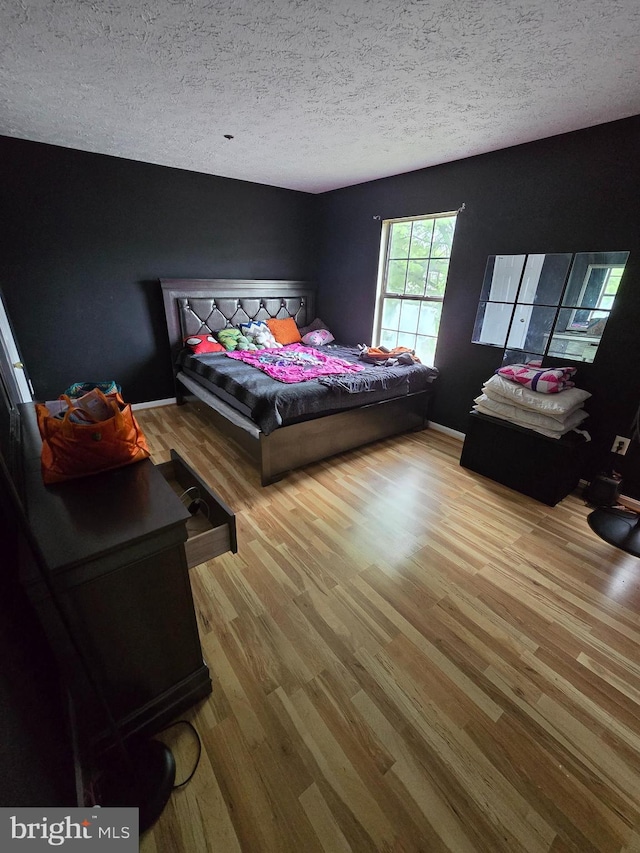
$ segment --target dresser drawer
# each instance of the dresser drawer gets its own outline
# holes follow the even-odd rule
[[[186,523],[188,538],[185,544],[185,548],[188,567],[191,568],[228,551],[237,553],[236,522],[234,513],[203,481],[198,475],[180,456],[175,450],[170,450],[170,461],[156,466],[173,490],[187,506],[197,501],[197,510]]]

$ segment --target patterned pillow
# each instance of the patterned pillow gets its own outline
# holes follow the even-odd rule
[[[267,325],[273,334],[277,342],[283,345],[301,342],[301,337],[300,332],[293,318],[290,317],[285,319],[271,319],[267,320]]]
[[[224,347],[219,343],[218,343],[213,335],[209,334],[210,335],[192,335],[185,338],[184,341],[185,345],[189,347],[194,354],[224,351]]]
[[[310,332],[324,329],[327,331],[328,327],[320,318],[316,318],[308,325],[300,328],[300,333],[302,337],[303,337]]]
[[[265,321],[252,321],[249,323],[244,323],[239,326],[241,333],[246,337],[251,340],[258,332],[267,328]]]
[[[249,324],[241,324],[240,329],[242,333],[250,342],[254,343],[257,347],[262,349],[267,348],[275,348],[281,346],[276,340],[266,323],[262,321],[255,321]]]
[[[319,329],[317,330],[311,331],[302,336],[302,343],[309,346],[316,347],[325,345],[335,340],[329,329]]]

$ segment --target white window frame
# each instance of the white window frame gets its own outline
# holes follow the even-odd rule
[[[397,223],[430,220],[455,217],[454,233],[450,258],[453,252],[453,242],[455,238],[455,230],[459,210],[445,212],[388,219],[382,220],[382,226],[377,278],[376,299],[373,324],[372,343],[377,346],[380,340],[383,310],[385,298],[399,298],[400,294],[388,294],[385,289],[385,276],[388,264],[391,240],[390,241],[391,226]],[[443,305],[444,297],[414,296],[408,298],[422,302],[436,302]],[[447,271],[447,281],[445,285],[445,294],[448,281],[449,269]],[[436,347],[437,349],[438,336],[436,336]]]
[[[589,311],[589,320],[596,314],[605,311],[610,313],[611,308],[603,308],[601,307],[607,285],[613,271],[621,269],[623,272],[625,268],[625,264],[589,264],[582,284],[576,306],[571,314],[567,329],[571,329],[575,322],[575,318],[578,311]],[[592,271],[606,268],[607,273],[603,281],[596,305],[592,308],[586,307],[582,307],[581,303],[587,288]],[[616,294],[614,294],[614,302]]]

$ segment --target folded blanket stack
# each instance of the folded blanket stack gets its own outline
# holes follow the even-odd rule
[[[545,394],[553,394],[574,387],[573,377],[577,371],[576,367],[543,368],[536,361],[525,364],[513,364],[504,366],[497,371],[497,375],[522,385],[532,390]]]
[[[478,412],[507,421],[556,439],[577,428],[589,416],[582,406],[591,395],[589,392],[576,388],[570,378],[575,374],[575,368],[542,369],[528,365],[512,365],[501,369],[483,385],[482,394],[475,399],[473,409]],[[531,371],[528,375],[522,368]]]

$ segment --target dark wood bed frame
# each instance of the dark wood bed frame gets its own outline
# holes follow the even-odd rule
[[[273,483],[289,471],[378,440],[409,431],[427,427],[427,411],[431,391],[425,391],[324,416],[279,428],[267,436],[256,425],[174,365],[186,335],[219,330],[224,327],[253,319],[294,317],[299,326],[308,325],[316,316],[315,285],[302,281],[195,279],[162,279],[161,283],[176,386],[176,398],[179,405],[192,395],[211,407],[214,426],[243,449],[258,466],[263,486]]]

